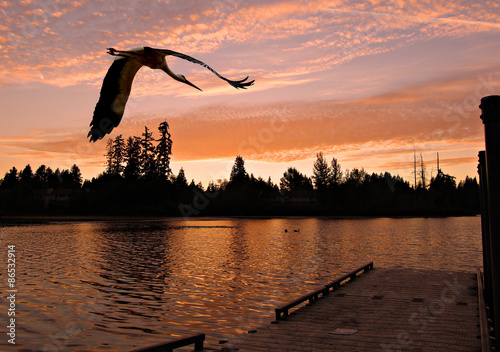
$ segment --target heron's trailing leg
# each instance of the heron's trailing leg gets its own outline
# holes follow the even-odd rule
[[[107,53],[113,56],[118,56],[127,57],[138,56],[139,54],[135,52],[131,51],[125,51],[117,50],[113,48],[107,48]]]
[[[113,48],[107,48],[108,52],[107,50],[107,53],[113,56],[117,56],[119,54],[116,54],[117,50]]]

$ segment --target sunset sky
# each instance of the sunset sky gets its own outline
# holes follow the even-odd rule
[[[109,137],[140,135],[147,125],[158,137],[157,126],[165,120],[169,123],[173,141],[172,169],[176,175],[182,166],[188,179],[207,185],[207,181],[228,178],[236,155],[244,157],[247,171],[277,183],[287,168],[293,166],[310,177],[317,152],[322,151],[328,160],[336,157],[344,170],[364,167],[367,172],[391,172],[413,182],[413,152],[422,153],[429,178],[436,175],[436,152],[440,154],[440,165],[444,172],[462,179],[467,175],[476,177],[477,151],[484,149],[483,128],[478,107],[481,97],[500,93],[500,6],[498,1],[417,1],[413,0],[321,1],[164,0],[160,1],[83,0],[71,1],[26,0],[0,2],[0,179],[13,166],[20,170],[29,163],[34,170],[42,164],[54,168],[69,168],[76,163],[87,180],[104,171],[106,139],[91,144],[86,137],[103,78],[113,59],[106,52],[107,46],[122,50],[143,46],[175,50],[200,59],[229,79],[255,78],[255,85],[246,90],[236,90],[201,66],[175,58],[166,58],[172,70],[185,76],[204,92],[172,80],[161,71],[142,68],[136,76],[122,122]]]

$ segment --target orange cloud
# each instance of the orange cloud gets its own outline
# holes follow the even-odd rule
[[[157,125],[166,119],[170,124],[173,141],[173,162],[180,164],[188,161],[222,159],[231,160],[237,155],[242,155],[246,160],[290,164],[298,160],[314,159],[317,152],[322,151],[330,158],[334,156],[344,163],[374,170],[402,171],[410,168],[413,148],[424,152],[445,150],[449,157],[443,159],[443,166],[474,161],[472,156],[451,156],[455,153],[462,154],[470,150],[478,151],[482,144],[482,127],[477,112],[472,117],[463,119],[457,127],[456,122],[443,119],[443,107],[429,102],[423,107],[416,103],[395,102],[385,105],[368,100],[346,102],[322,101],[311,103],[298,103],[232,106],[228,105],[209,106],[164,114],[128,116],[110,137],[140,135],[146,125],[155,132]],[[105,140],[92,144],[85,139],[86,131],[55,131],[38,131],[32,136],[20,138],[4,138],[0,140],[0,150],[4,151],[4,161],[13,159],[39,162],[54,167],[68,167],[75,163],[82,167],[103,171]]]
[[[444,148],[444,143],[473,146],[480,142],[482,126],[478,120],[478,102],[481,96],[497,93],[500,67],[494,60],[500,20],[499,5],[492,1],[417,2],[413,1],[373,0],[354,4],[348,1],[285,1],[240,3],[230,1],[200,2],[194,7],[183,1],[154,2],[145,6],[141,1],[128,4],[115,0],[97,3],[84,1],[43,3],[26,0],[0,2],[0,88],[7,91],[9,85],[38,82],[60,87],[92,85],[97,91],[111,62],[104,49],[109,46],[124,48],[146,45],[171,48],[202,59],[228,78],[242,78],[247,75],[258,81],[244,104],[194,107],[187,111],[172,111],[145,114],[139,107],[143,98],[156,95],[172,95],[189,102],[202,101],[194,91],[180,87],[161,73],[145,69],[138,73],[124,120],[115,133],[138,134],[144,123],[153,128],[166,117],[172,127],[175,160],[193,160],[234,157],[238,153],[251,160],[286,162],[314,157],[316,152],[343,153],[348,157],[364,157],[361,153],[393,156],[417,145],[423,149]],[[16,136],[0,139],[0,148],[5,156],[52,158],[78,160],[95,166],[103,161],[104,143],[89,145],[84,137],[87,131],[77,133],[46,131],[20,139]],[[489,50],[492,55],[480,56],[463,50],[464,60],[449,66],[422,58],[416,48],[410,54],[390,57],[382,54],[395,53],[414,44],[422,44],[444,55],[446,50],[439,47],[444,39],[468,38],[482,34],[474,49]],[[223,96],[231,102],[239,93],[200,66],[169,60],[174,70],[184,74],[204,90],[204,98]],[[393,58],[383,70],[362,74],[357,73],[361,65],[383,67],[380,61]],[[262,104],[259,99],[277,96],[282,100],[289,91],[295,95],[285,97],[295,103]],[[350,95],[347,101],[318,101],[318,97],[337,97]],[[312,87],[317,90],[313,100],[299,101]],[[406,74],[412,78],[396,80]]]
[[[0,78],[5,81],[43,81],[60,86],[72,85],[84,82],[95,84],[105,71],[107,65],[102,65],[106,45],[119,45],[125,48],[142,45],[173,47],[192,54],[211,52],[232,45],[247,43],[273,44],[265,48],[266,52],[252,57],[253,62],[260,63],[265,55],[280,57],[285,50],[297,52],[289,57],[290,64],[268,64],[263,75],[291,75],[290,71],[300,67],[296,72],[308,73],[324,71],[355,58],[390,51],[408,43],[432,38],[465,35],[475,32],[500,30],[500,15],[490,9],[489,4],[451,3],[428,3],[402,2],[396,5],[393,1],[377,1],[355,5],[345,1],[335,2],[318,0],[305,2],[285,1],[257,4],[241,4],[221,2],[190,7],[179,2],[155,3],[146,8],[140,4],[124,7],[119,1],[108,1],[105,5],[80,2],[62,3],[38,7],[28,1],[21,4],[11,1],[3,2],[6,20],[0,29],[0,37],[5,44],[0,50],[4,65]],[[249,66],[262,67],[261,63]]]
[[[452,82],[445,81],[398,91],[391,94],[385,94],[366,99],[347,102],[330,101],[244,106],[212,106],[167,116],[172,130],[175,157],[181,160],[199,160],[213,158],[225,158],[240,154],[249,159],[280,162],[311,158],[317,151],[356,150],[367,148],[369,154],[384,152],[380,145],[389,150],[425,145],[478,142],[482,137],[482,128],[477,107],[472,109],[456,96],[448,100],[434,99],[427,95],[419,95],[421,91],[432,90],[441,98],[439,91],[447,89]],[[146,124],[145,119],[150,121],[149,126],[156,126],[166,118],[160,115],[139,118],[129,117],[120,128],[123,133],[141,128],[137,125]],[[421,97],[412,99],[407,97]]]

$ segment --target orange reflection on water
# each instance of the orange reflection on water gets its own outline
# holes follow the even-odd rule
[[[14,350],[50,348],[58,344],[68,351],[107,351],[112,340],[113,350],[124,351],[198,332],[207,333],[209,343],[213,343],[272,320],[275,307],[332,280],[342,274],[372,260],[379,267],[403,267],[445,270],[474,270],[481,263],[480,218],[411,219],[369,218],[344,219],[288,218],[284,219],[198,219],[188,220],[73,222],[0,228],[0,243],[15,243],[19,251],[19,310],[22,314],[19,327],[19,343]]]

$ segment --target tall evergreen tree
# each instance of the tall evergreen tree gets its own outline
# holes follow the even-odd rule
[[[319,191],[324,191],[329,187],[332,182],[332,172],[325,158],[324,157],[322,151],[317,154],[317,159],[313,166],[313,173],[312,180],[313,178],[315,188]]]
[[[154,140],[152,132],[151,133],[146,125],[145,130],[142,135],[141,142],[141,169],[143,177],[148,178],[155,178],[158,172],[157,167],[155,155],[155,148],[153,142]]]
[[[27,185],[31,185],[34,177],[32,170],[30,165],[28,164],[22,171],[20,174],[20,182],[23,184]]]
[[[249,177],[245,169],[244,162],[243,158],[242,157],[238,155],[235,160],[235,162],[232,168],[229,182],[234,184],[237,183],[242,183],[248,180],[250,178]]]
[[[71,183],[72,181],[73,186],[80,188],[82,184],[82,177],[80,169],[75,163],[71,168],[70,171]]]
[[[60,169],[58,167],[54,172],[52,176],[50,181],[52,186],[55,187],[59,186],[62,182],[63,181]]]
[[[69,170],[65,169],[64,168],[61,172],[61,184],[65,187],[70,188],[74,186],[73,182],[73,178]]]
[[[129,180],[136,179],[140,178],[141,170],[141,139],[138,137],[129,137],[126,144],[125,151],[124,160],[125,164],[124,171],[124,177]]]
[[[184,169],[181,167],[177,176],[175,179],[174,184],[179,187],[188,187],[187,178],[186,180]]]
[[[106,173],[113,175],[122,175],[124,167],[123,162],[124,164],[125,144],[122,135],[118,135],[114,140],[109,139],[107,145],[107,154],[106,152],[107,160],[107,166]]]
[[[170,156],[172,153],[172,144],[171,135],[168,130],[169,128],[168,122],[164,121],[159,125],[158,129],[160,133],[160,137],[157,141],[156,152],[157,172],[160,177],[167,177],[171,174],[170,163]]]
[[[12,167],[5,175],[1,186],[6,189],[11,188],[15,186],[19,183],[18,170],[14,167]]]
[[[338,162],[336,158],[333,158],[331,164],[331,186],[339,185],[342,181],[342,173],[341,166]]]
[[[57,168],[57,174],[49,167],[48,166],[46,170],[47,178],[47,187],[51,187],[50,188],[58,186],[60,182],[58,176],[61,176],[59,175],[59,171]]]
[[[112,169],[113,169],[113,140],[110,138],[109,138],[106,143],[106,155],[105,153],[106,161],[106,168],[105,173],[106,173],[110,174]]]
[[[41,165],[36,171],[34,176],[35,184],[37,187],[41,187],[46,186],[47,181],[48,183],[48,178],[47,169],[45,165]]]

